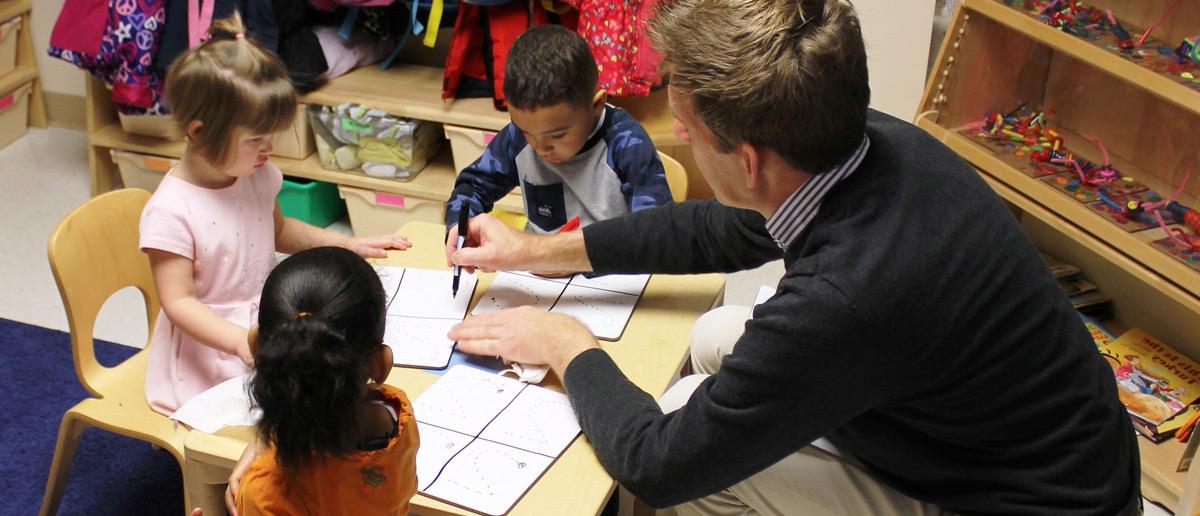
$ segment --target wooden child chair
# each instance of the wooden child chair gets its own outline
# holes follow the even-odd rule
[[[130,286],[138,287],[145,300],[149,342],[160,307],[148,259],[139,249],[139,223],[141,211],[151,196],[147,191],[136,189],[124,189],[103,194],[90,200],[67,215],[55,228],[48,241],[48,257],[68,318],[74,366],[79,382],[93,397],[83,400],[65,413],[61,423],[40,513],[44,516],[57,513],[79,437],[88,426],[145,441],[170,452],[183,465],[183,444],[188,430],[150,408],[145,398],[144,387],[148,350],[143,350],[115,367],[105,367],[96,360],[93,343],[93,334],[96,318],[105,301],[118,290]]]
[[[686,170],[682,164],[670,156],[659,151],[658,155],[663,164],[666,178],[671,191],[674,202],[682,202],[687,199],[688,182],[688,178]]]

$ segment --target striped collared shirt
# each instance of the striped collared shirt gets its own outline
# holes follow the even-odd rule
[[[812,176],[793,193],[766,222],[766,228],[778,245],[785,250],[790,246],[816,215],[823,199],[832,188],[855,171],[864,158],[870,146],[869,138],[864,135],[863,140],[847,159],[830,171]]]

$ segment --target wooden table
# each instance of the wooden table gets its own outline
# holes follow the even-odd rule
[[[691,327],[698,316],[713,306],[723,292],[724,280],[719,274],[689,276],[653,275],[620,341],[600,343],[624,373],[638,386],[654,396],[661,395],[679,372],[688,355]],[[604,507],[616,484],[602,468],[586,437],[579,437],[558,459],[546,473],[518,503],[510,514],[597,514]],[[227,427],[214,434],[192,431],[185,441],[185,485],[195,504],[203,508],[206,515],[222,514],[224,484],[235,462],[254,433],[251,427]],[[446,269],[442,243],[444,229],[441,225],[413,222],[400,229],[416,245],[406,252],[393,253],[381,262],[388,265]],[[404,368],[394,368],[386,383],[404,389],[414,400],[439,377],[429,372]],[[472,514],[461,509],[418,494],[413,500],[412,511],[423,514]],[[481,273],[472,303],[476,303],[490,284],[494,275]],[[545,385],[561,391],[561,383],[551,375]]]

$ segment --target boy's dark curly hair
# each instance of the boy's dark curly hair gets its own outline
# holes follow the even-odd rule
[[[564,102],[572,106],[586,108],[591,105],[598,83],[598,71],[596,62],[585,40],[573,32],[559,25],[545,25],[531,28],[518,37],[507,55],[504,76],[503,91],[509,105],[517,109],[532,110],[555,105]]]

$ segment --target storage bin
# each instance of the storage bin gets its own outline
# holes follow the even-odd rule
[[[281,190],[277,197],[280,208],[284,216],[298,219],[318,227],[326,227],[339,219],[345,212],[346,205],[340,197],[336,184],[300,178],[285,177]]]
[[[113,161],[117,164],[124,188],[138,188],[154,192],[165,174],[179,162],[175,159],[120,150],[114,149],[109,151]]]
[[[306,105],[301,104],[297,110],[295,118],[291,127],[275,136],[273,143],[272,155],[292,159],[305,159],[315,151],[314,135],[309,125],[309,118],[307,114]]]
[[[440,124],[426,121],[402,119],[362,105],[347,103],[336,106],[311,106],[309,111],[321,165],[328,170],[361,170],[370,176],[412,180],[438,152],[442,141]]]
[[[460,172],[480,157],[486,147],[498,133],[480,129],[450,125],[444,125],[445,136],[450,143],[456,172]]]
[[[297,112],[293,125],[288,129],[276,135],[273,141],[273,147],[272,155],[292,159],[303,159],[308,157],[315,149],[312,132],[309,127],[309,118],[302,104]],[[170,140],[180,140],[184,137],[179,132],[171,115],[158,115],[138,116],[118,114],[123,130],[128,133]]]
[[[118,117],[123,130],[127,133],[171,140],[182,140],[182,135],[178,133],[175,123],[171,115],[127,115],[118,113]]]
[[[18,34],[22,25],[22,18],[18,16],[9,19],[0,24],[0,78],[14,71],[16,62]]]
[[[16,140],[26,132],[28,120],[28,98],[32,90],[32,82],[28,82],[0,96],[0,147],[4,147]]]
[[[442,224],[444,201],[426,199],[338,185],[338,192],[345,201],[354,235],[358,237],[395,234],[406,222],[421,221]]]

